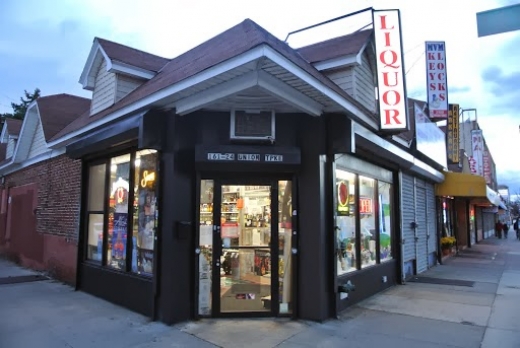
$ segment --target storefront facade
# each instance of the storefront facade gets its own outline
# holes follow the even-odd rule
[[[375,98],[375,57],[371,31],[364,31],[296,51],[251,21],[247,20],[171,61],[96,38],[80,81],[94,96],[88,109],[46,142],[50,150],[60,149],[81,168],[81,204],[78,229],[77,288],[167,323],[207,317],[248,316],[278,316],[316,320],[334,317],[345,308],[403,280],[403,232],[411,228],[426,236],[434,224],[426,219],[436,208],[431,202],[431,183],[443,181],[442,173],[414,156],[411,149],[389,136],[381,136]],[[435,249],[424,236],[421,248],[416,251],[414,273],[430,265],[429,255]],[[325,49],[321,45],[339,45],[353,51]],[[412,182],[415,191],[406,191]]]

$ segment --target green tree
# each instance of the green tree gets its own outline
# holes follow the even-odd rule
[[[12,102],[11,105],[13,112],[11,113],[6,113],[0,114],[2,119],[2,124],[5,117],[9,117],[21,120],[23,120],[25,116],[28,107],[32,102],[40,97],[40,89],[36,87],[34,91],[35,92],[31,93],[24,89],[24,96],[20,98],[21,103],[16,103]]]

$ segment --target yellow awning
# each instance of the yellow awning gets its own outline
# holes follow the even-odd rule
[[[440,184],[436,185],[436,195],[439,196],[462,197],[473,198],[484,198],[483,203],[498,205],[497,202],[498,194],[487,186],[486,183],[485,178],[481,176],[471,174],[452,172],[444,172],[445,180]]]

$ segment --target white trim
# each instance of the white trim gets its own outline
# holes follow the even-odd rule
[[[258,85],[268,93],[283,100],[285,102],[302,111],[314,116],[320,116],[323,111],[323,105],[322,105],[294,88],[279,80],[265,71],[262,70],[258,72]]]
[[[191,77],[169,86],[147,96],[100,119],[95,121],[80,129],[72,132],[47,144],[52,148],[58,147],[67,141],[88,131],[115,120],[125,115],[142,109],[157,101],[165,98],[216,76],[262,57],[265,51],[265,45],[262,45],[207,69]]]
[[[38,126],[40,115],[38,106],[37,101],[33,101],[27,109],[19,136],[20,140],[18,142],[12,157],[14,163],[18,163],[22,162],[26,160],[29,154],[34,135]],[[31,113],[35,107],[36,116],[31,117]],[[31,132],[27,134],[27,132]]]
[[[428,178],[434,182],[439,183],[444,181],[444,177],[443,173],[416,158],[412,155],[401,149],[395,145],[383,139],[364,127],[356,123],[353,123],[354,127],[354,133],[364,138],[378,147],[392,153],[406,163],[411,171]]]
[[[8,135],[7,130],[8,126],[6,121],[4,119],[4,125],[0,135],[0,143],[4,143],[3,139],[4,139],[6,132]],[[6,139],[8,142],[9,137]]]
[[[108,61],[107,64],[107,71],[113,73],[118,73],[128,75],[135,77],[149,80],[155,76],[156,74],[152,71],[145,69],[140,68],[132,65],[117,61]]]
[[[392,140],[393,140],[400,144],[409,148],[410,146],[409,142],[402,138],[395,135],[392,135]]]
[[[98,40],[96,38],[93,43],[88,57],[81,75],[79,81],[82,85],[84,89],[93,90],[95,81],[95,76],[93,77],[91,76],[92,70],[96,61],[97,57],[101,54],[103,58],[106,62],[108,67],[108,65],[111,61],[106,53],[102,48]]]
[[[351,66],[361,65],[361,61],[358,55],[348,55],[346,56],[342,56],[335,58],[318,62],[312,65],[318,70],[321,71]]]
[[[318,90],[326,96],[331,99],[356,117],[375,129],[378,129],[378,125],[375,121],[368,118],[367,115],[356,106],[347,100],[329,87],[324,85],[323,83],[291,62],[286,58],[268,46],[265,49],[265,56],[270,59],[275,63],[283,67],[291,73]]]
[[[57,157],[65,153],[66,149],[65,147],[58,149],[49,149],[45,152],[29,159],[20,163],[16,163],[12,165],[0,168],[1,173],[0,175],[5,176],[30,166],[37,163]],[[2,171],[5,167],[8,170]]]
[[[257,71],[253,71],[225,82],[206,89],[200,92],[187,97],[180,100],[175,103],[176,113],[181,115],[185,115],[194,111],[202,108],[220,99],[230,96],[247,89],[258,85],[259,76]]]

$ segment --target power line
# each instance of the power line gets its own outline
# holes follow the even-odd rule
[[[419,60],[419,59],[423,57],[424,53],[423,51],[420,56],[419,54],[419,56],[414,62],[410,68],[406,71],[405,76],[406,76]]]
[[[403,55],[405,55],[413,51],[424,44],[425,43],[421,42],[419,43],[415,46],[404,53]]]

